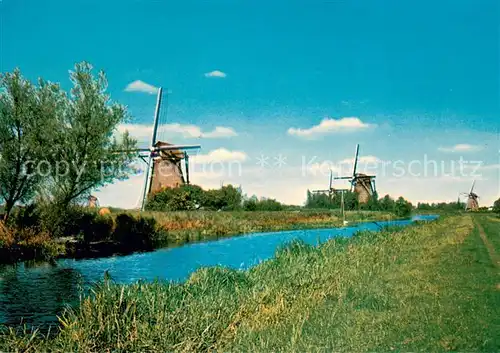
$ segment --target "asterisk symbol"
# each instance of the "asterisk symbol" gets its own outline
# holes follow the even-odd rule
[[[257,159],[257,163],[256,164],[263,168],[267,165],[269,165],[269,161],[268,163],[269,157],[265,156],[262,153],[261,156],[256,158]]]
[[[283,154],[280,154],[276,157],[274,157],[275,160],[274,165],[278,166],[280,168],[286,165],[286,163],[287,157],[282,155]]]

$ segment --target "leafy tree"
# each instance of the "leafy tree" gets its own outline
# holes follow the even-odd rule
[[[111,102],[109,97],[106,93],[107,81],[103,71],[94,77],[91,65],[84,62],[76,65],[74,71],[69,74],[73,85],[70,95],[66,97],[64,114],[58,115],[58,124],[52,133],[54,137],[54,143],[49,155],[50,165],[58,167],[51,169],[50,178],[46,186],[50,188],[51,197],[59,208],[66,208],[69,204],[79,200],[88,195],[91,190],[113,182],[118,179],[125,179],[134,170],[129,166],[135,155],[129,151],[135,147],[136,142],[125,132],[119,141],[114,137],[118,124],[123,123],[127,118],[125,107]]]
[[[493,205],[493,212],[499,215],[500,217],[500,198],[496,200]]]
[[[390,195],[385,195],[384,197],[379,200],[379,206],[382,211],[394,212],[395,203],[394,199],[389,196]]]
[[[21,75],[20,71],[16,69],[13,73],[8,73],[0,76],[0,86],[2,93],[0,93],[0,197],[5,203],[5,210],[4,221],[6,221],[16,203],[21,202],[25,203],[31,200],[41,179],[41,162],[47,151],[49,138],[52,133],[56,118],[62,105],[62,96],[57,85],[39,81],[39,88],[35,86]]]
[[[219,189],[215,189],[209,190],[205,192],[204,200],[203,204],[204,208],[215,210],[237,210],[241,208],[242,202],[242,195],[240,190],[231,185],[227,185]]]
[[[395,203],[394,208],[394,213],[399,217],[403,217],[408,216],[411,214],[413,207],[411,203],[403,198],[404,197],[399,197]]]

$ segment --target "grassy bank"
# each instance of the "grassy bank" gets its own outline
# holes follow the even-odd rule
[[[486,216],[463,215],[445,217],[433,223],[414,226],[395,232],[365,233],[351,239],[332,240],[318,247],[295,243],[277,252],[276,257],[248,271],[242,272],[219,268],[202,269],[192,275],[185,284],[149,283],[122,286],[107,282],[96,289],[93,295],[83,301],[79,310],[67,313],[61,320],[63,327],[55,337],[47,338],[34,334],[11,331],[0,337],[0,350],[103,351],[109,350],[126,351],[156,350],[161,351],[381,351],[498,351],[500,347],[500,281],[498,268],[492,260],[483,238],[493,239],[499,235],[500,225]]]
[[[229,212],[212,212],[208,211],[190,212],[149,212],[132,214],[138,216],[151,217],[155,219],[161,232],[157,242],[161,246],[213,239],[249,233],[286,230],[320,228],[338,227],[342,226],[342,220],[339,211],[323,210],[302,210],[300,211],[274,211],[252,212],[239,211]],[[352,223],[367,221],[396,219],[394,215],[388,212],[358,211],[346,212],[346,218]]]
[[[74,208],[59,222],[56,234],[51,235],[40,226],[43,222],[39,220],[36,212],[21,216],[17,221],[18,225],[0,233],[0,263],[11,263],[24,260],[45,260],[56,257],[84,258],[110,256],[116,254],[126,254],[136,251],[147,251],[162,247],[182,245],[186,243],[219,238],[254,232],[333,227],[341,226],[342,222],[338,212],[326,210],[281,211],[249,212],[241,211],[225,212],[203,211],[175,212],[121,212],[103,216],[94,211],[83,208]],[[347,219],[352,222],[394,219],[393,215],[387,212],[358,211],[347,213]]]

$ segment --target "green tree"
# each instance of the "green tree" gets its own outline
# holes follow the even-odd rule
[[[379,200],[379,205],[380,209],[384,211],[392,212],[394,211],[395,203],[394,199],[392,199],[389,195],[385,195],[384,197]]]
[[[41,162],[45,155],[49,146],[48,142],[52,133],[57,115],[61,110],[63,99],[58,86],[40,80],[38,88],[23,77],[17,68],[13,73],[7,73],[0,76],[0,198],[5,202],[5,210],[4,221],[6,221],[16,203],[21,202],[25,203],[31,200],[41,180]]]
[[[412,211],[413,207],[411,203],[403,198],[404,197],[399,197],[396,201],[394,207],[394,213],[399,217],[405,217],[410,215]]]
[[[136,155],[129,150],[135,148],[136,142],[125,132],[119,140],[115,136],[118,125],[126,121],[127,115],[125,107],[110,101],[110,97],[106,94],[107,82],[104,72],[99,72],[98,76],[94,77],[91,65],[84,62],[76,65],[74,71],[69,74],[73,85],[71,93],[66,99],[64,114],[59,115],[57,128],[53,130],[54,142],[49,154],[51,169],[50,179],[47,184],[50,189],[50,195],[58,208],[65,208],[70,204],[78,201],[85,197],[92,190],[120,179],[125,179],[134,170],[130,164]]]
[[[500,217],[500,198],[496,200],[493,205],[493,212],[499,215]]]

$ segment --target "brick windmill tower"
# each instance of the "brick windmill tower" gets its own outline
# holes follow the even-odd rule
[[[335,177],[334,179],[342,179],[349,180],[351,187],[351,191],[353,191],[358,195],[358,204],[366,204],[372,196],[376,191],[375,184],[375,180],[376,176],[372,175],[368,175],[361,173],[357,173],[357,166],[359,154],[359,144],[357,144],[356,149],[352,176]]]
[[[200,149],[201,145],[177,145],[157,140],[160,111],[162,102],[162,88],[158,88],[157,102],[155,112],[153,129],[151,143],[151,147],[135,150],[139,155],[147,164],[143,193],[141,210],[144,210],[146,200],[148,196],[167,188],[174,188],[185,184],[189,184],[189,157],[187,151]],[[185,167],[185,176],[182,169],[182,161],[184,161]]]
[[[471,189],[469,193],[461,193],[461,195],[463,195],[467,196],[467,200],[465,206],[465,211],[469,210],[474,211],[478,210],[479,208],[478,200],[479,196],[477,194],[473,192],[475,184],[475,179],[472,184]]]

